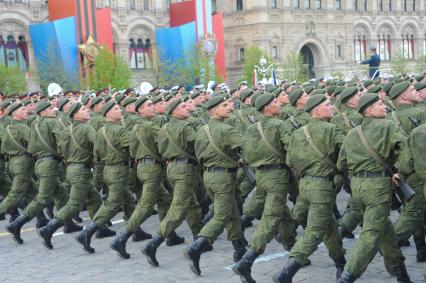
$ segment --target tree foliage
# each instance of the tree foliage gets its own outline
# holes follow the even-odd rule
[[[409,59],[403,57],[403,50],[399,49],[396,53],[394,57],[392,58],[391,63],[392,73],[393,71],[394,75],[400,76],[408,73],[409,71]]]
[[[21,93],[26,91],[26,78],[24,72],[20,71],[18,67],[8,67],[4,65],[0,64],[0,91],[1,93],[10,95],[16,93]]]
[[[416,73],[421,74],[425,73],[426,71],[426,55],[424,54],[422,55],[420,55],[418,59],[416,61]]]
[[[254,72],[254,66],[259,64],[260,59],[263,57],[266,59],[267,63],[266,65],[268,66],[273,63],[270,57],[265,50],[262,49],[258,47],[250,47],[244,50],[244,62],[242,75],[239,81],[239,82],[243,81],[247,81],[249,85],[253,84]]]
[[[126,63],[120,55],[116,55],[111,51],[105,47],[101,49],[100,54],[96,58],[94,62],[93,67],[87,69],[86,82],[86,87],[97,90],[107,87],[115,88],[120,90],[129,88],[131,85],[131,71]]]
[[[308,67],[305,63],[304,65],[304,60],[303,55],[298,52],[292,51],[287,55],[286,60],[284,66],[284,78],[289,81],[294,81],[303,82],[307,80],[308,78]]]

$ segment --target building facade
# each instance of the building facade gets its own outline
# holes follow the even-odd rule
[[[302,53],[309,68],[310,77],[317,77],[329,76],[336,72],[347,74],[356,70],[357,62],[369,57],[368,46],[375,45],[382,59],[382,69],[389,68],[391,60],[400,53],[414,64],[416,59],[426,54],[426,27],[425,23],[426,9],[424,0],[212,0],[213,10],[224,14],[225,41],[225,57],[227,68],[227,79],[231,84],[238,80],[242,71],[245,50],[251,46],[258,46],[268,53],[280,69],[285,69],[288,54],[293,51]],[[171,2],[182,2],[178,0],[96,0],[97,7],[111,7],[113,14],[112,18],[114,51],[127,60],[133,72],[133,79],[136,85],[143,81],[149,81],[155,84],[155,76],[147,54],[149,49],[155,47],[155,29],[169,26],[168,8]],[[10,51],[0,55],[0,63],[18,64],[20,68],[27,70],[28,77],[31,82],[30,88],[36,88],[37,68],[27,27],[33,23],[48,22],[47,0],[0,0],[0,44]]]

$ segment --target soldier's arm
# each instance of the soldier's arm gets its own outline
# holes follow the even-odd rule
[[[337,168],[338,168],[340,172],[342,172],[347,175],[348,173],[347,162],[346,151],[346,147],[347,141],[346,139],[343,143],[339,153],[339,155],[337,163]]]

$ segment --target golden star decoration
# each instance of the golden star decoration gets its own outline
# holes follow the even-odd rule
[[[96,58],[100,53],[100,51],[103,47],[103,46],[96,42],[92,34],[90,34],[86,42],[87,43],[80,44],[77,46],[84,58],[84,68],[85,68],[93,64]]]

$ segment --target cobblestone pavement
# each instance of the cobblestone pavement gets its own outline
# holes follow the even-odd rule
[[[132,257],[128,260],[124,260],[118,257],[109,247],[110,239],[92,239],[92,245],[96,250],[96,254],[87,254],[74,239],[75,235],[63,234],[60,229],[55,235],[52,241],[54,246],[54,250],[48,250],[42,245],[41,240],[36,234],[34,221],[24,226],[22,236],[25,241],[23,245],[16,244],[6,232],[3,227],[7,222],[3,220],[0,224],[0,282],[156,282],[240,282],[239,278],[231,271],[233,250],[231,243],[226,240],[226,234],[221,235],[219,239],[214,243],[214,251],[202,255],[201,260],[202,277],[197,277],[191,272],[181,252],[193,240],[188,227],[185,223],[176,230],[179,235],[185,236],[186,240],[185,244],[173,247],[166,247],[164,243],[159,249],[157,255],[160,264],[158,268],[151,267],[140,252],[141,248],[147,242],[133,243],[130,239],[127,248]],[[303,282],[322,283],[335,282],[335,268],[332,261],[328,256],[326,248],[322,245],[310,258],[313,264],[300,270],[296,275],[293,282]],[[252,275],[259,282],[272,282],[271,277],[288,261],[288,253],[274,239],[267,247],[265,252],[255,263],[252,269]],[[390,276],[384,269],[382,256],[378,255],[369,266],[366,272],[357,282],[379,283],[384,282],[396,282],[395,278]],[[416,262],[414,244],[411,238],[411,247],[403,248],[406,259],[407,268],[413,282],[424,282],[422,275],[423,264]],[[155,233],[159,224],[157,216],[152,216],[143,226],[144,230],[151,233]],[[338,199],[339,210],[343,213],[348,195],[340,193]],[[123,227],[120,213],[114,220],[113,230],[120,231]],[[350,257],[352,247],[357,240],[347,240],[344,244]],[[246,237],[249,239],[253,233],[254,227],[246,229]],[[397,214],[392,212],[391,220],[395,221]],[[357,229],[355,234],[360,233]]]

